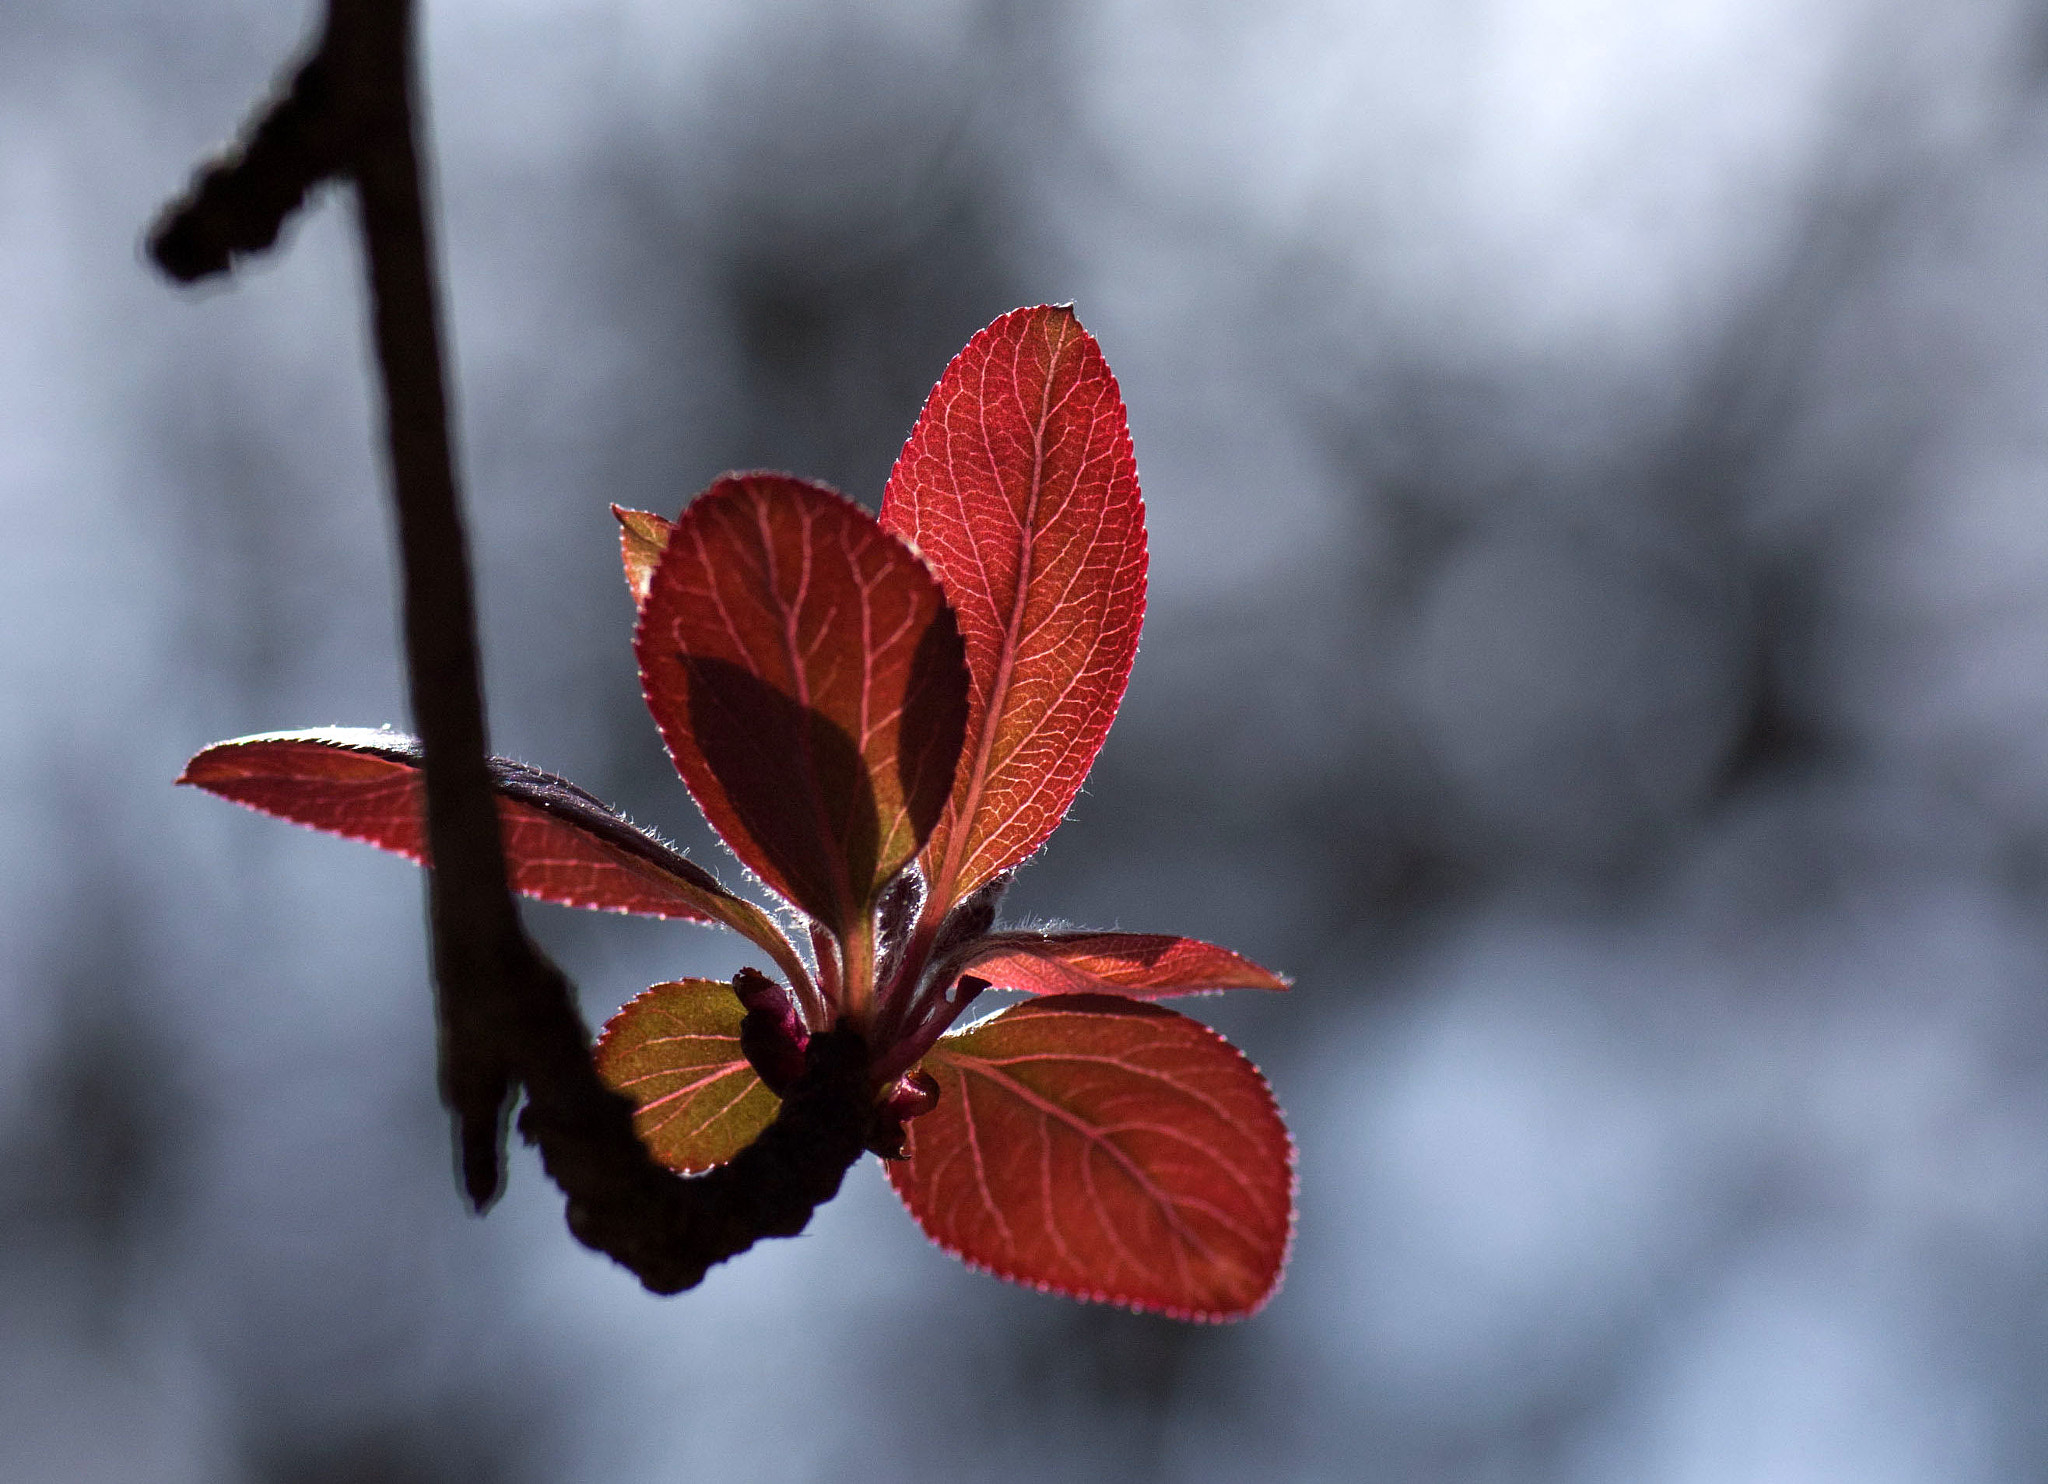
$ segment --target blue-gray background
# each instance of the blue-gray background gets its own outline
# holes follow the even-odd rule
[[[408,866],[168,787],[186,754],[212,739],[281,725],[405,723],[347,203],[329,199],[230,289],[177,295],[140,266],[140,228],[299,42],[302,6],[10,0],[0,17],[0,841],[0,1477],[30,1481],[1276,1480],[1944,1484],[2048,1478],[2048,516],[2048,11],[2003,0],[1565,0],[1009,3],[1004,0],[439,0],[428,5],[432,110],[497,746],[572,776],[716,859],[638,701],[608,501],[669,512],[724,467],[787,466],[872,499],[928,385],[971,331],[1014,304],[1073,298],[1123,380],[1151,517],[1153,609],[1126,710],[1073,817],[1013,894],[1016,912],[1212,937],[1298,975],[1292,996],[1200,1004],[1269,1070],[1301,1142],[1301,1233],[1286,1289],[1254,1323],[1204,1330],[1068,1304],[972,1275],[923,1242],[869,1167],[813,1225],[663,1302],[573,1244],[529,1154],[488,1221],[460,1213],[434,1091],[418,879]],[[648,982],[743,961],[708,930],[542,909],[534,917],[601,1015]]]

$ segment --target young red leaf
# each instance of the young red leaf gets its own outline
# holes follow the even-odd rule
[[[658,1162],[681,1173],[694,1173],[728,1161],[753,1141],[776,1115],[780,1099],[765,1086],[740,1047],[744,1010],[731,985],[705,979],[656,984],[623,1007],[604,1027],[594,1052],[597,1069],[607,1083],[636,1102],[635,1128]]]
[[[908,1160],[887,1165],[890,1181],[927,1234],[970,1265],[1040,1288],[1190,1319],[1221,1320],[1247,1316],[1261,1306],[1277,1286],[1292,1232],[1292,1145],[1270,1093],[1255,1067],[1211,1029],[1161,1006],[1110,996],[1064,995],[1023,1003],[938,1042],[923,1064],[942,1090],[935,1108],[908,1125]]]
[[[706,871],[565,780],[510,760],[495,757],[489,762],[498,794],[502,839],[513,887],[524,894],[565,905],[726,924],[769,952],[786,973],[801,974],[801,962],[763,909],[729,892]],[[416,739],[390,732],[335,728],[265,734],[218,743],[193,756],[178,780],[267,814],[392,851],[422,865],[427,864],[421,753]]]
[[[960,959],[955,972],[970,971],[996,988],[1042,994],[1109,992],[1144,999],[1236,989],[1284,990],[1290,981],[1227,949],[1188,938],[1112,932],[1011,932],[989,933]]]
[[[918,546],[940,576],[964,638],[973,691],[961,764],[948,807],[926,851],[925,869],[941,908],[1036,851],[1070,806],[1121,703],[1138,641],[1144,606],[1147,557],[1140,490],[1121,394],[1099,348],[1066,306],[1014,310],[975,336],[937,383],[888,481],[880,520]]]
[[[937,582],[917,554],[851,502],[821,486],[777,474],[723,477],[696,499],[676,522],[643,604],[636,640],[646,698],[679,771],[708,818],[743,862],[777,891],[846,940],[869,919],[877,895],[926,840],[950,791],[966,714],[967,678],[957,629]]]
[[[636,606],[644,602],[653,571],[666,547],[672,524],[658,515],[613,505],[611,510],[621,527],[621,552],[625,578]]]

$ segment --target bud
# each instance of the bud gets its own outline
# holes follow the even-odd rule
[[[799,1080],[806,1068],[805,1048],[809,1039],[795,996],[788,988],[752,968],[742,968],[731,983],[746,1012],[739,1031],[742,1052],[771,1091],[782,1097]]]
[[[993,877],[953,907],[941,925],[931,951],[933,961],[941,960],[955,949],[986,934],[994,924],[1001,900],[1014,875],[1014,870],[1006,870]]]
[[[867,1149],[886,1159],[902,1159],[907,1155],[905,1125],[913,1119],[931,1111],[940,1099],[940,1086],[930,1074],[920,1069],[914,1069],[901,1077],[878,1104],[867,1142]]]
[[[876,983],[883,985],[890,983],[909,933],[925,901],[926,887],[922,873],[914,862],[905,867],[884,890],[877,908],[877,954]]]

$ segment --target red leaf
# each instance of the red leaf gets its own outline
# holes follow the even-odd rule
[[[749,1145],[776,1115],[780,1100],[764,1085],[741,1049],[740,1032],[745,1012],[731,985],[709,980],[688,980],[655,985],[624,1006],[605,1026],[594,1051],[597,1070],[608,1084],[636,1102],[635,1129],[658,1162],[681,1173],[694,1173],[728,1161]]]
[[[785,972],[801,975],[801,962],[764,910],[728,891],[702,868],[563,779],[504,758],[489,761],[498,795],[503,844],[514,889],[527,895],[565,905],[718,923],[733,927],[773,955]],[[421,756],[416,739],[390,732],[335,728],[265,734],[218,743],[193,756],[178,780],[259,811],[391,851],[427,865]]]
[[[1249,1316],[1276,1289],[1293,1230],[1292,1144],[1269,1090],[1256,1068],[1214,1031],[1165,1007],[1113,997],[1076,995],[1025,1002],[938,1042],[924,1064],[942,1088],[937,1107],[908,1125],[909,1159],[886,1166],[897,1192],[928,1235],[971,1265],[1043,1289],[1191,1319],[1220,1320]]]
[[[939,574],[965,642],[972,692],[961,765],[949,805],[926,851],[925,870],[941,908],[1037,850],[1070,806],[1110,726],[1126,687],[1143,616],[1147,559],[1141,497],[1121,394],[1099,348],[1066,306],[1012,311],[973,338],[936,385],[891,475],[882,508],[882,523],[915,543]]]
[[[1042,994],[1109,992],[1145,999],[1236,989],[1284,990],[1290,981],[1227,949],[1192,939],[1171,936],[1104,932],[1011,932],[990,933],[959,961],[953,973],[970,971],[996,988]]]
[[[653,571],[666,547],[673,525],[658,515],[613,505],[611,510],[621,527],[621,552],[625,578],[636,606],[644,603]]]
[[[957,630],[938,583],[915,552],[849,501],[821,486],[776,474],[723,477],[696,499],[676,522],[643,606],[636,642],[645,693],[676,766],[711,822],[739,858],[771,887],[845,939],[869,917],[877,894],[927,839],[950,790],[965,718],[967,683]]]

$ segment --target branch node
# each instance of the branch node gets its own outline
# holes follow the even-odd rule
[[[596,1089],[596,1100],[563,1087],[534,1089],[518,1123],[526,1140],[539,1148],[547,1173],[567,1196],[567,1224],[578,1241],[631,1269],[650,1291],[667,1294],[696,1286],[709,1268],[746,1250],[761,1238],[797,1236],[818,1206],[836,1195],[846,1172],[864,1151],[873,1114],[865,1045],[858,1033],[843,1028],[810,1038],[804,1075],[789,1089],[775,1120],[735,1160],[701,1175],[683,1178],[655,1165],[631,1131],[629,1104],[607,1089]]]

